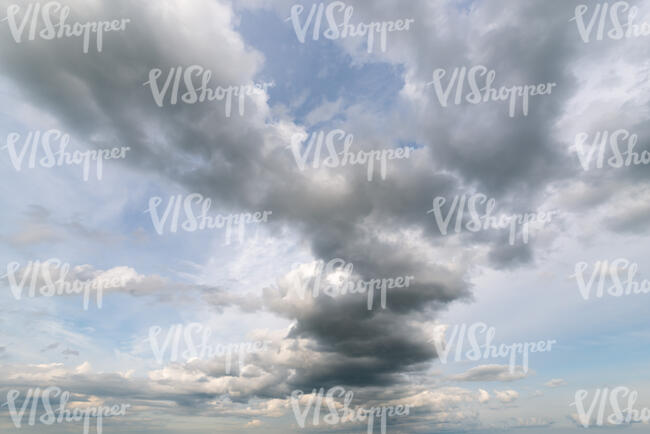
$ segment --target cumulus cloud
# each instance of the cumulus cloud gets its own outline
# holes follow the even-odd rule
[[[559,387],[567,384],[566,380],[562,379],[553,379],[544,384],[544,385],[551,388]]]
[[[518,366],[511,370],[510,366],[506,365],[482,365],[470,369],[463,373],[451,376],[450,379],[456,381],[513,381],[523,379],[532,373],[532,371],[524,372],[522,368]]]
[[[501,402],[504,403],[510,403],[514,401],[519,398],[519,393],[513,390],[508,390],[500,391],[494,390],[495,397]]]

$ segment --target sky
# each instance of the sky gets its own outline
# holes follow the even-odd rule
[[[66,391],[68,410],[129,405],[121,414],[90,419],[90,432],[149,433],[332,432],[569,434],[583,432],[646,432],[649,418],[626,424],[607,418],[634,395],[634,410],[650,408],[649,232],[650,224],[650,2],[434,0],[322,2],[290,0],[67,0],[63,2],[0,0],[0,431],[10,433],[85,433],[83,420],[50,423],[46,400],[30,398],[48,389],[55,408]],[[350,410],[405,407],[408,414],[353,420],[332,422],[331,408],[343,412],[346,391]],[[319,419],[310,407],[321,390],[338,392],[322,402]],[[372,38],[351,35],[362,27],[377,29]]]

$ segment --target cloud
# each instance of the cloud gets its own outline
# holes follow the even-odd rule
[[[29,261],[23,264],[15,263],[15,270],[7,264],[7,272],[0,281],[10,287],[16,298],[33,296],[38,297],[48,294],[57,297],[84,296],[87,286],[91,301],[96,298],[98,307],[100,298],[97,287],[102,286],[102,299],[116,293],[127,294],[136,297],[151,297],[159,302],[170,303],[187,302],[192,296],[201,297],[217,310],[228,307],[235,306],[246,312],[253,312],[262,308],[262,300],[257,296],[250,294],[237,295],[216,287],[175,282],[167,278],[156,275],[141,275],[134,268],[126,266],[118,266],[105,270],[97,269],[89,264],[77,265],[73,266],[55,257],[40,261]],[[31,280],[34,276],[33,289]],[[50,289],[53,284],[54,292]]]
[[[494,392],[496,399],[503,403],[510,403],[514,401],[519,397],[519,393],[513,390],[509,390],[501,391],[494,390]]]
[[[132,150],[130,157],[120,162],[144,176],[156,174],[188,191],[201,193],[225,209],[265,209],[274,211],[271,228],[287,225],[304,237],[314,257],[328,260],[339,256],[353,263],[360,278],[414,275],[415,283],[408,288],[389,294],[388,309],[367,312],[363,299],[352,297],[319,303],[319,310],[301,311],[282,306],[279,297],[273,301],[271,311],[296,322],[290,336],[315,340],[324,357],[341,360],[318,372],[302,366],[304,384],[343,382],[361,384],[391,383],[404,368],[428,361],[436,356],[419,332],[402,320],[430,314],[451,302],[470,296],[464,273],[469,263],[451,265],[439,260],[433,251],[424,256],[415,253],[435,245],[439,237],[432,233],[423,208],[433,195],[455,192],[456,183],[450,175],[433,175],[425,160],[432,158],[428,150],[416,151],[426,155],[421,165],[396,167],[387,183],[367,183],[364,171],[356,167],[344,168],[345,177],[328,170],[317,176],[301,173],[286,146],[293,132],[303,129],[289,119],[270,120],[266,98],[247,101],[245,116],[224,117],[223,108],[217,104],[156,106],[149,88],[143,85],[151,69],[199,63],[212,71],[212,83],[250,83],[262,72],[263,55],[248,46],[234,28],[236,20],[228,4],[203,0],[189,8],[179,1],[167,0],[164,15],[151,4],[117,1],[108,6],[86,6],[83,13],[113,16],[126,12],[139,29],[155,28],[157,32],[135,31],[115,34],[105,52],[76,56],[68,44],[47,44],[39,39],[26,48],[17,44],[2,44],[3,74],[23,90],[28,101],[53,114],[59,127],[92,149],[116,142],[128,144]],[[397,137],[355,134],[360,148],[393,147]],[[258,306],[222,293],[206,299],[224,305],[237,304],[250,312]],[[409,244],[390,236],[403,228],[426,233]],[[153,285],[135,281],[123,291],[141,295],[154,290]],[[333,109],[331,108],[311,115],[314,122],[328,118]],[[388,197],[402,197],[405,201],[399,208],[384,200]],[[336,216],[329,212],[332,202],[341,210]],[[36,66],[47,62],[47,75]],[[195,34],[203,34],[202,42],[195,41]],[[206,42],[210,40],[223,41],[217,46]],[[72,10],[82,2],[71,2]]]
[[[553,379],[544,384],[544,385],[551,388],[559,387],[567,384],[565,380],[563,379]]]
[[[470,369],[463,373],[451,376],[450,379],[454,381],[465,381],[469,382],[476,381],[513,381],[522,379],[528,376],[532,371],[525,373],[521,367],[517,367],[511,372],[509,365],[482,365]]]
[[[307,125],[312,126],[324,122],[328,121],[341,112],[343,102],[341,97],[335,101],[327,101],[322,104],[308,113],[305,118]]]
[[[41,352],[45,352],[56,348],[61,344],[57,342],[58,343],[53,343],[47,346],[41,350]]]
[[[57,380],[85,395],[124,398],[177,414],[234,415],[252,423],[284,414],[288,392],[343,384],[356,389],[360,400],[371,401],[380,390],[386,399],[408,401],[416,408],[414,420],[430,420],[435,428],[465,429],[479,426],[478,408],[492,399],[488,391],[436,387],[436,383],[405,383],[405,378],[424,378],[437,355],[430,343],[430,322],[455,303],[472,301],[476,270],[530,268],[563,232],[564,217],[528,244],[509,245],[503,230],[442,235],[427,211],[433,197],[481,192],[495,198],[499,212],[527,212],[557,204],[585,230],[623,234],[647,227],[648,168],[584,173],[568,149],[576,131],[626,126],[640,130],[640,143],[648,143],[646,77],[647,42],[630,40],[615,44],[583,44],[569,19],[574,3],[514,2],[507,8],[491,2],[474,2],[465,9],[452,1],[354,2],[355,19],[368,21],[415,16],[413,31],[390,34],[389,52],[367,55],[362,38],[333,41],[310,41],[310,46],[283,39],[292,29],[285,20],[293,1],[243,1],[184,0],[92,2],[69,0],[75,19],[128,16],[133,24],[126,32],[107,34],[104,52],[81,55],[78,39],[14,42],[4,25],[0,41],[2,83],[19,102],[5,128],[25,130],[49,124],[68,132],[90,150],[121,142],[132,148],[129,158],[115,163],[128,175],[127,197],[119,200],[112,218],[97,217],[91,201],[84,209],[92,218],[66,211],[70,203],[85,203],[61,178],[34,193],[16,182],[16,199],[62,201],[56,209],[39,204],[30,205],[3,234],[12,257],[38,256],[65,247],[96,256],[70,268],[69,280],[124,279],[124,284],[105,293],[147,297],[175,308],[174,312],[138,313],[133,322],[193,314],[196,307],[210,307],[215,318],[226,320],[231,307],[250,315],[237,322],[235,334],[266,321],[274,325],[258,332],[272,341],[274,350],[250,356],[238,375],[226,375],[223,357],[158,367],[141,376],[93,371],[95,360],[73,367],[45,362],[24,371],[11,366],[7,386]],[[387,293],[387,307],[367,310],[365,296],[298,298],[295,292],[315,275],[309,262],[290,270],[280,265],[282,260],[260,251],[270,272],[264,278],[278,283],[263,289],[251,284],[238,292],[218,285],[178,282],[162,274],[181,253],[200,261],[216,250],[227,262],[229,253],[208,233],[169,241],[175,248],[160,249],[150,221],[143,213],[148,196],[200,192],[222,210],[273,210],[273,219],[266,228],[270,237],[289,238],[313,260],[341,258],[354,265],[354,278],[366,279],[414,275],[413,286]],[[316,125],[353,133],[357,149],[393,148],[404,143],[417,144],[412,158],[390,166],[387,179],[368,182],[364,167],[349,167],[299,171],[287,146],[292,136]],[[495,69],[499,86],[557,81],[553,95],[532,100],[528,117],[509,118],[506,107],[495,103],[441,107],[432,88],[426,87],[433,70],[480,64]],[[246,100],[246,115],[226,117],[221,103],[156,105],[148,81],[150,70],[197,64],[210,68],[212,85],[246,84],[273,74],[285,95],[271,92]],[[512,373],[503,365],[482,365],[445,379],[458,382],[513,381],[527,377],[519,367]],[[112,248],[129,235],[134,233],[147,249],[123,256]],[[503,404],[517,400],[518,392],[507,390],[492,395]],[[294,78],[302,73],[319,82],[306,92]],[[334,53],[324,61],[331,70],[319,77],[323,45]],[[242,8],[267,8],[261,16],[239,16]],[[99,201],[120,193],[92,191]],[[245,32],[253,18],[268,24]],[[535,426],[544,421],[521,419],[512,423]],[[329,80],[339,67],[346,80]],[[230,396],[230,403],[212,403],[220,395]],[[612,71],[602,76],[597,65],[610,65]],[[209,264],[218,275],[223,266],[217,261]],[[79,356],[77,351],[67,349],[62,354]],[[47,194],[58,189],[67,195]]]
[[[515,417],[504,420],[497,424],[493,424],[493,428],[502,429],[532,428],[548,428],[555,423],[552,419],[545,417],[534,416],[530,417]]]
[[[258,419],[254,419],[252,420],[246,424],[246,427],[258,427],[262,426],[262,422]]]
[[[115,236],[111,236],[107,232],[90,228],[76,217],[68,220],[57,219],[50,210],[40,205],[30,204],[24,214],[24,219],[22,219],[16,231],[4,236],[15,248],[28,248],[32,246],[39,246],[45,244],[59,243],[70,239],[81,238],[92,241],[98,241],[112,244],[115,240]]]

